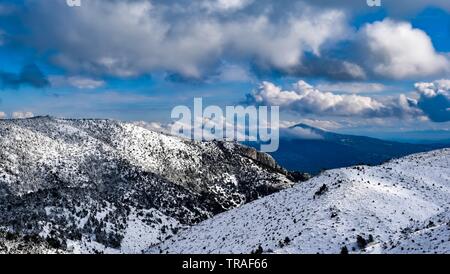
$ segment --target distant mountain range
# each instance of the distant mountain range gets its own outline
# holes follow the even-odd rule
[[[323,170],[351,166],[360,164],[373,165],[377,165],[391,159],[400,157],[415,153],[428,151],[436,149],[450,146],[450,144],[413,144],[396,142],[361,136],[338,134],[320,129],[304,124],[299,124],[288,129],[291,131],[299,130],[308,135],[308,137],[282,134],[278,151],[271,154],[278,163],[289,170],[301,171],[316,174]],[[248,145],[258,147],[253,143],[246,143]]]

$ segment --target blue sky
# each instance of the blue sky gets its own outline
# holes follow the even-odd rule
[[[60,117],[87,117],[169,122],[171,109],[178,104],[191,105],[194,97],[202,97],[205,103],[222,106],[240,104],[280,105],[285,124],[303,122],[336,131],[378,135],[387,132],[421,131],[442,133],[450,130],[450,2],[445,0],[420,1],[384,0],[381,7],[368,7],[365,0],[334,1],[202,0],[152,0],[81,0],[81,7],[68,7],[64,0],[4,0],[0,4],[0,117],[8,118],[47,114]]]

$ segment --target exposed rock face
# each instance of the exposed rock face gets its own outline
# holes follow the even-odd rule
[[[276,171],[285,174],[289,173],[285,170],[285,169],[278,165],[274,159],[268,154],[257,151],[255,148],[241,146],[240,148],[239,146],[239,152],[240,154],[253,160]]]
[[[32,119],[0,121],[0,230],[14,234],[17,240],[26,236],[47,241],[40,247],[49,247],[66,252],[140,252],[143,248],[153,245],[174,234],[179,228],[194,224],[220,213],[293,185],[286,172],[275,163],[271,157],[237,144],[218,142],[194,142],[150,131],[135,125],[107,120],[68,120],[41,117]]]

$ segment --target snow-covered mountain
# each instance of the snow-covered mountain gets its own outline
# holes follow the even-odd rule
[[[409,156],[374,167],[358,166],[327,171],[308,181],[219,215],[192,227],[155,247],[148,249],[149,253],[249,253],[253,252],[276,253],[339,253],[343,252],[370,253],[450,253],[450,149],[444,149]]]
[[[219,142],[193,142],[151,131],[135,125],[109,120],[70,120],[40,117],[32,119],[0,121],[0,252],[75,252],[79,253],[98,252],[116,252],[137,253],[171,236],[181,228],[192,225],[218,214],[293,185],[292,177],[269,156],[238,144]]]

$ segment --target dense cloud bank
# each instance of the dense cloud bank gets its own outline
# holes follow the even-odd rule
[[[24,8],[18,8],[14,11],[26,30],[30,30],[30,38],[19,41],[44,52],[51,52],[49,61],[71,72],[124,77],[160,72],[174,73],[189,78],[203,78],[221,72],[223,64],[248,64],[259,71],[269,72],[274,71],[285,75],[304,76],[321,76],[332,79],[349,80],[376,77],[400,79],[443,74],[449,71],[449,60],[445,54],[437,52],[426,33],[414,28],[400,17],[396,20],[388,19],[365,25],[358,29],[350,25],[354,11],[368,9],[365,1],[347,1],[337,4],[332,1],[254,1],[250,0],[172,1],[161,1],[135,0],[119,1],[107,0],[83,1],[81,7],[71,8],[62,0],[50,4],[46,1],[29,0]],[[435,1],[437,5],[447,9],[447,1]],[[395,10],[397,5],[385,4],[389,10]]]
[[[286,90],[269,82],[263,82],[257,90],[248,96],[248,103],[260,105],[278,105],[282,109],[294,112],[298,114],[311,114],[331,116],[372,118],[377,117],[391,117],[398,118],[427,116],[431,120],[435,122],[445,122],[450,121],[450,80],[440,80],[432,83],[417,83],[415,86],[420,96],[418,100],[411,99],[402,94],[397,97],[385,97],[381,99],[353,94],[338,94],[330,92],[324,92],[314,87],[303,81],[296,82],[290,90]]]
[[[248,96],[249,102],[264,105],[278,105],[283,109],[289,110],[301,114],[312,114],[336,116],[349,117],[401,117],[415,115],[420,113],[414,106],[414,102],[403,95],[396,98],[388,98],[384,100],[378,100],[367,96],[363,96],[352,94],[337,94],[329,92],[323,92],[303,81],[299,81],[293,85],[292,90],[284,90],[280,87],[268,82],[263,82],[257,91]]]

